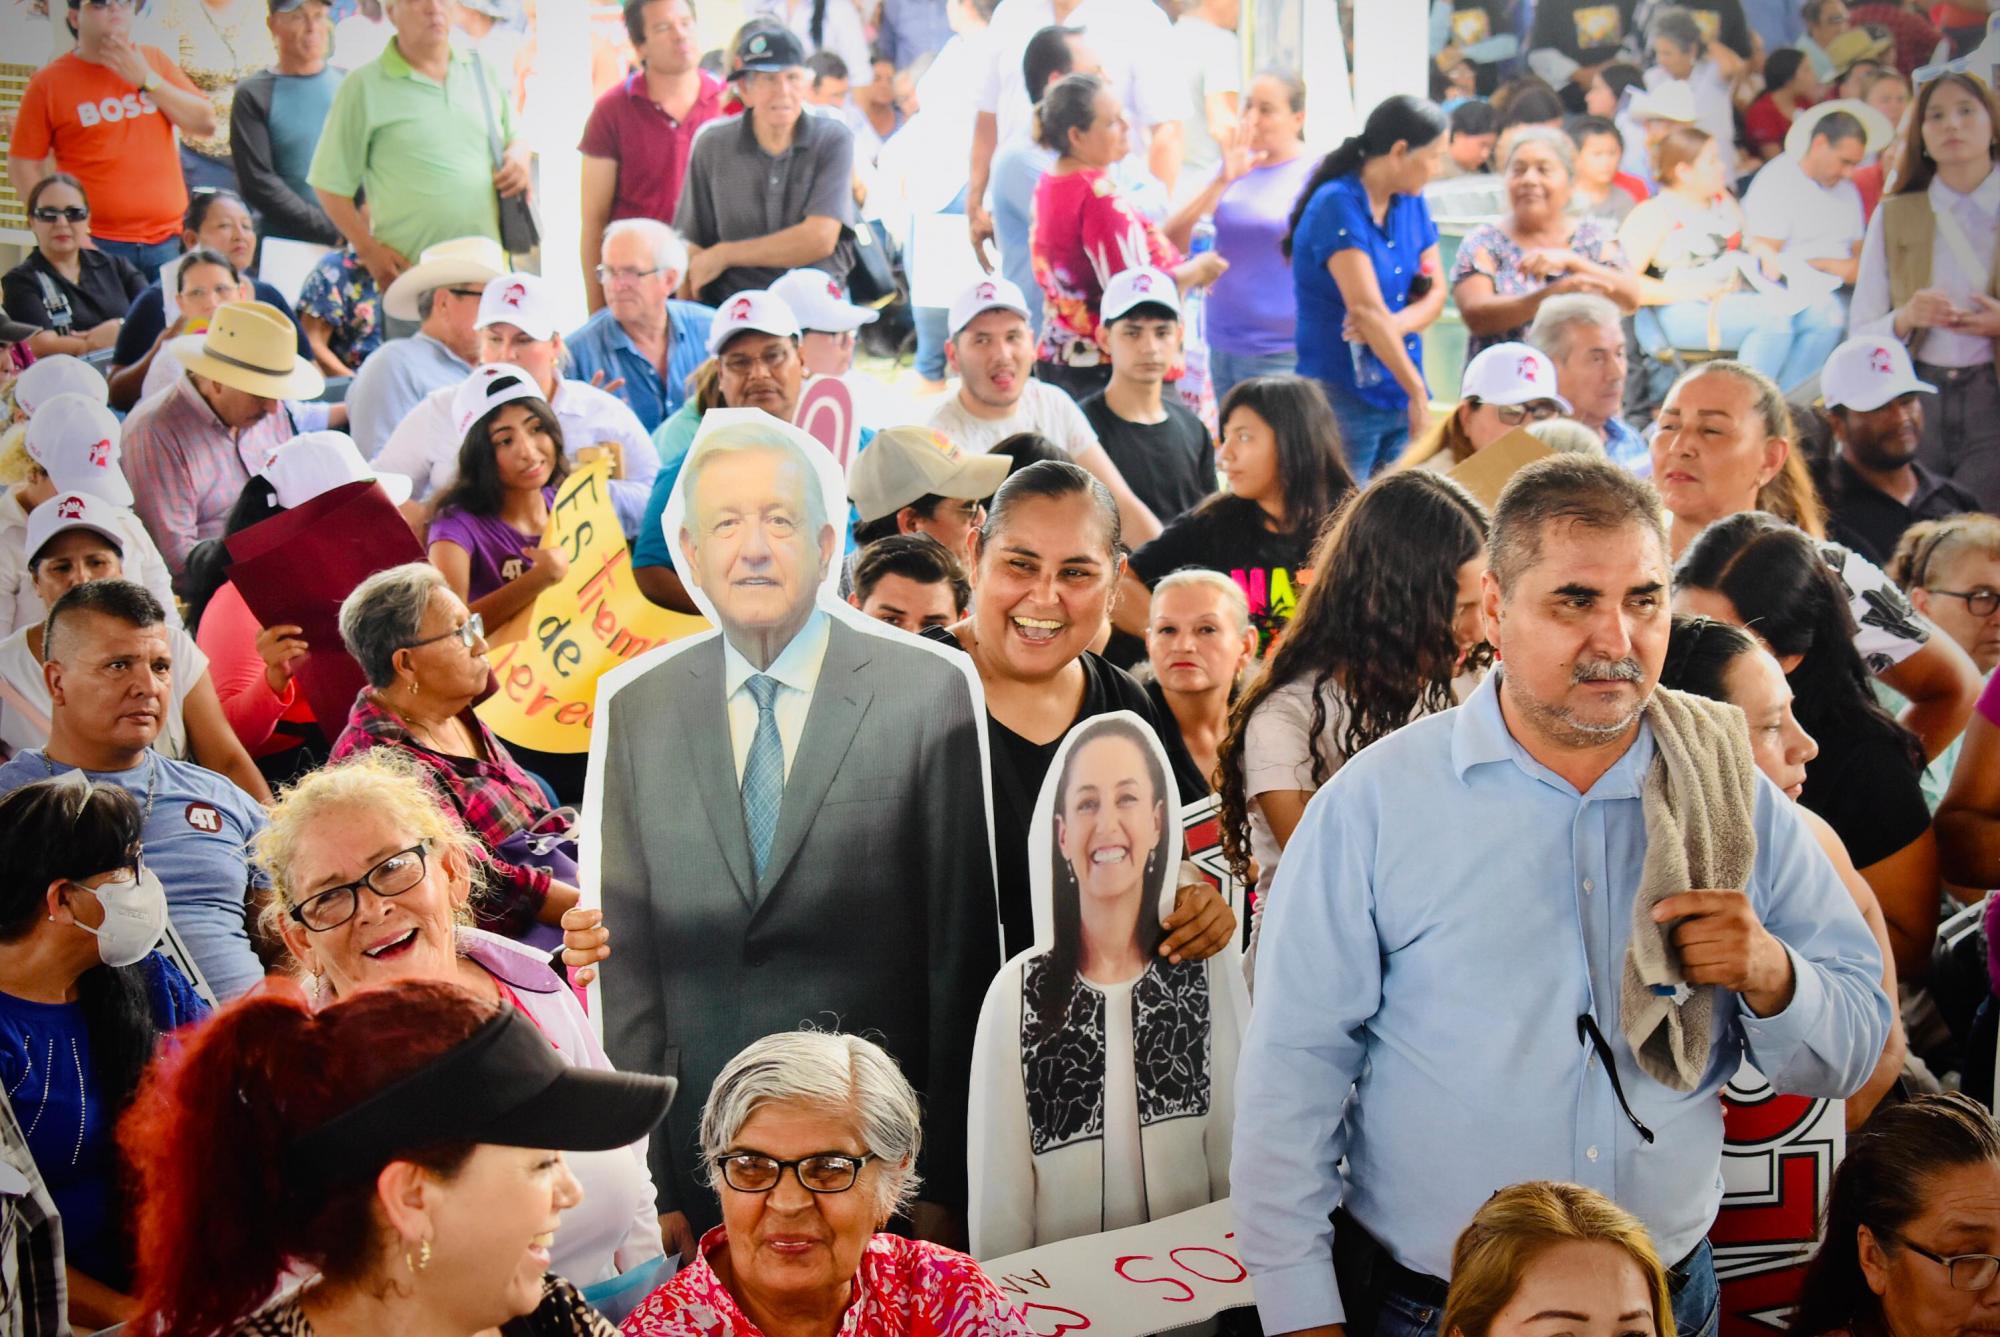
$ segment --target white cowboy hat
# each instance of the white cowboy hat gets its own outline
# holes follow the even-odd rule
[[[486,282],[509,270],[511,266],[499,242],[486,236],[468,236],[445,241],[427,248],[421,253],[418,263],[398,276],[383,295],[383,309],[390,317],[412,322],[420,318],[418,300],[423,293],[451,285]]]
[[[1785,153],[1795,159],[1803,157],[1810,145],[1819,123],[1827,116],[1838,112],[1853,116],[1862,126],[1865,138],[1865,148],[1868,153],[1879,154],[1893,138],[1894,128],[1880,111],[1859,99],[1838,99],[1820,103],[1800,112],[1793,121],[1786,135],[1784,146]]]

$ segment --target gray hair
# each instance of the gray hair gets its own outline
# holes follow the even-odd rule
[[[655,265],[662,271],[670,271],[678,276],[686,274],[689,261],[687,245],[676,231],[665,223],[653,218],[633,217],[612,221],[602,233],[602,243],[606,248],[614,237],[628,233],[639,235],[648,242]]]
[[[1155,601],[1164,593],[1177,588],[1203,588],[1217,593],[1237,633],[1247,631],[1251,624],[1248,601],[1243,589],[1229,576],[1219,571],[1205,568],[1182,568],[1167,575],[1152,587],[1152,596]]]
[[[1604,443],[1595,431],[1581,423],[1569,418],[1552,418],[1529,424],[1525,430],[1555,452],[1606,457]]]
[[[1544,534],[1551,522],[1608,532],[1635,525],[1658,539],[1663,564],[1670,545],[1663,507],[1650,485],[1602,456],[1559,454],[1530,463],[1515,474],[1503,489],[1493,513],[1490,545],[1491,569],[1504,596],[1510,596],[1519,578],[1541,560]]]
[[[437,288],[426,288],[417,295],[416,304],[420,322],[428,320],[433,313],[435,307]]]
[[[1609,298],[1594,293],[1568,293],[1551,297],[1543,301],[1527,331],[1526,340],[1560,365],[1569,355],[1570,330],[1579,325],[1602,326],[1622,330],[1622,313]]]
[[[348,595],[339,608],[338,623],[344,646],[363,671],[371,687],[384,689],[396,681],[394,655],[416,639],[434,593],[449,588],[441,572],[426,562],[414,562],[382,570],[368,577]]]
[[[815,537],[829,524],[826,499],[823,494],[820,476],[812,461],[789,435],[775,426],[766,426],[760,423],[744,423],[722,428],[696,445],[687,459],[682,475],[684,507],[681,526],[682,534],[691,538],[693,534],[688,526],[696,484],[709,463],[718,457],[753,452],[767,452],[781,455],[801,472],[804,482],[804,504],[810,529]]]
[[[711,1188],[720,1185],[718,1160],[733,1148],[744,1125],[766,1104],[804,1105],[850,1119],[867,1152],[883,1163],[878,1182],[878,1219],[883,1222],[913,1201],[918,1185],[915,1164],[921,1141],[921,1108],[915,1092],[894,1060],[880,1045],[859,1036],[810,1030],[771,1034],[750,1044],[727,1063],[711,1087],[699,1123],[699,1142]]]
[[[1558,157],[1567,175],[1574,177],[1575,144],[1565,131],[1548,126],[1527,124],[1515,127],[1501,166],[1501,173],[1505,175],[1521,148],[1528,144],[1540,144]]]

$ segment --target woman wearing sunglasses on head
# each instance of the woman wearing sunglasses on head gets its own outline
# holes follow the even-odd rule
[[[330,755],[335,763],[373,748],[394,748],[416,763],[439,797],[485,846],[487,897],[474,909],[480,926],[513,939],[527,936],[538,925],[555,925],[578,900],[573,848],[565,815],[554,810],[541,785],[515,762],[503,743],[473,714],[472,705],[485,694],[491,678],[482,619],[454,594],[436,567],[413,562],[379,572],[362,582],[341,605],[339,623],[343,642],[370,684],[358,697]],[[554,945],[554,933],[536,935]]]
[[[972,1258],[942,1246],[890,1233],[883,1227],[915,1198],[922,1113],[915,1093],[888,1053],[869,1040],[845,1034],[799,1031],[769,1035],[741,1051],[718,1075],[701,1114],[699,1138],[711,1185],[720,1197],[722,1224],[703,1236],[695,1257],[640,1305],[623,1326],[628,1337],[763,1337],[765,1333],[853,1337],[1029,1337],[1031,1329]]]
[[[58,354],[81,355],[114,346],[126,310],[148,282],[131,262],[90,245],[90,208],[82,184],[73,176],[59,172],[41,178],[27,195],[26,210],[36,244],[29,256],[0,280],[6,311],[10,318],[39,328],[26,342],[37,358]]]
[[[1445,473],[1516,428],[1571,413],[1570,403],[1557,393],[1555,368],[1545,354],[1526,343],[1506,342],[1489,346],[1468,363],[1461,381],[1461,402],[1395,462],[1394,469],[1423,468]]]

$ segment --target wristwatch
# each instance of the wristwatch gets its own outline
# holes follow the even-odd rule
[[[141,91],[151,94],[160,82],[158,73],[149,66],[145,77],[139,85]]]

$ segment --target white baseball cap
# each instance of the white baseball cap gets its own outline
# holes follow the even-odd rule
[[[24,447],[59,491],[83,491],[118,506],[131,506],[134,497],[120,467],[122,426],[104,403],[86,394],[64,393],[45,400],[26,426]]]
[[[1472,359],[1465,369],[1461,383],[1462,398],[1476,398],[1483,403],[1514,406],[1540,400],[1553,401],[1565,415],[1572,411],[1571,406],[1557,391],[1556,371],[1548,356],[1526,343],[1505,342],[1489,346]]]
[[[1100,303],[1100,320],[1107,324],[1120,318],[1135,307],[1148,304],[1162,306],[1172,311],[1177,319],[1181,313],[1177,287],[1173,278],[1157,268],[1140,267],[1120,271],[1105,286]]]
[[[373,480],[380,485],[394,504],[400,505],[412,496],[412,480],[405,475],[376,472],[363,458],[349,434],[335,431],[317,431],[298,435],[277,446],[261,473],[274,487],[279,505],[289,510],[348,483]]]
[[[546,398],[532,375],[515,364],[494,363],[480,365],[458,388],[453,397],[452,420],[456,437],[461,441],[479,419],[505,403],[523,399],[533,399],[546,403]]]
[[[72,355],[56,354],[38,360],[20,373],[14,384],[14,400],[22,412],[32,416],[38,407],[57,395],[71,393],[85,395],[100,404],[108,404],[108,385],[104,377],[91,365]]]
[[[1655,88],[1634,93],[1627,105],[1627,113],[1634,121],[1661,120],[1692,124],[1696,119],[1696,103],[1691,85],[1683,80],[1666,80]]]
[[[729,341],[741,332],[752,331],[783,338],[799,338],[802,332],[797,315],[785,300],[771,291],[752,289],[738,292],[720,305],[712,321],[707,346],[710,354],[719,354]]]
[[[1917,379],[1904,344],[1891,338],[1859,337],[1842,342],[1830,354],[1819,375],[1825,406],[1869,413],[1903,395],[1918,391],[1936,393],[1936,386]]]
[[[73,528],[88,529],[102,536],[123,556],[126,540],[119,526],[120,509],[107,500],[79,490],[62,490],[28,514],[25,537],[25,555],[31,563],[40,551],[55,537]]]
[[[1009,310],[1027,319],[1030,313],[1024,296],[1019,286],[1002,276],[994,275],[971,285],[952,303],[949,312],[949,334],[954,337],[975,318],[987,311],[999,309]]]
[[[773,283],[768,291],[786,304],[803,330],[842,333],[851,331],[878,319],[880,313],[869,308],[847,302],[842,294],[838,283],[822,270],[807,268],[791,270]]]
[[[558,333],[558,322],[555,312],[556,304],[541,276],[520,272],[504,273],[488,282],[482,294],[475,324],[476,330],[500,323],[514,325],[534,340],[546,340]]]

